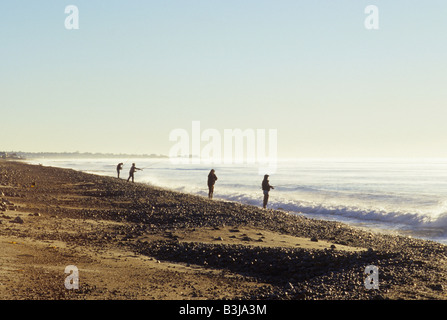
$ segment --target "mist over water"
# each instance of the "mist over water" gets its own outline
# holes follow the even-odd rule
[[[447,159],[291,159],[278,161],[276,173],[270,175],[270,183],[276,188],[270,192],[269,208],[278,209],[315,218],[341,221],[357,226],[382,230],[447,243]],[[49,166],[68,168],[96,174],[116,177],[116,165],[120,162],[125,162],[121,175],[121,179],[127,179],[132,162],[144,170],[135,172],[135,181],[188,193],[207,196],[207,176],[211,168],[215,168],[218,179],[215,186],[214,198],[259,206],[262,206],[262,197],[261,182],[264,175],[259,173],[257,165],[237,164],[172,164],[169,159],[138,159],[134,160],[106,159],[36,159],[27,162]]]

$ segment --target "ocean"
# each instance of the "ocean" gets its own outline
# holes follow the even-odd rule
[[[283,210],[293,214],[303,215],[311,218],[341,221],[357,227],[410,236],[447,243],[447,159],[278,159],[276,171],[270,174],[270,184],[276,188],[270,192],[268,208]],[[263,176],[256,165],[240,164],[174,164],[168,159],[37,159],[27,161],[34,164],[74,169],[89,173],[108,176],[116,176],[116,166],[118,162],[124,162],[121,178],[126,180],[132,162],[144,170],[135,172],[135,182],[143,183],[206,197],[208,193],[207,184],[207,176],[211,168],[215,168],[218,179],[215,186],[214,199],[233,201],[262,207],[263,196],[261,186]]]

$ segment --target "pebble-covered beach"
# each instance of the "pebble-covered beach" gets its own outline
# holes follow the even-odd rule
[[[447,296],[446,263],[447,251],[445,245],[435,242],[359,229],[339,222],[310,219],[305,216],[180,193],[150,186],[109,177],[100,176],[64,169],[25,164],[19,161],[0,161],[0,299],[176,299],[322,300],[419,299],[443,299]],[[79,266],[80,285],[78,290],[69,290],[64,287],[64,268],[68,265]],[[365,268],[372,265],[378,268],[378,289],[366,289],[365,284]]]

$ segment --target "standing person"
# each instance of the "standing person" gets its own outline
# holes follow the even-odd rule
[[[270,189],[274,189],[274,187],[269,184],[269,180],[268,179],[269,175],[264,175],[264,178],[262,182],[262,188],[264,195],[263,204],[263,208],[266,208],[268,202],[269,194]]]
[[[216,180],[218,179],[216,175],[215,176],[215,171],[213,168],[209,173],[208,178],[208,182],[207,182],[209,190],[209,194],[208,195],[209,199],[211,199],[213,198],[214,186]]]
[[[126,180],[129,181],[130,179],[131,178],[132,178],[132,182],[134,182],[134,175],[135,171],[139,170],[143,170],[138,168],[135,165],[135,163],[133,163],[129,172],[129,178]]]
[[[116,171],[117,169],[117,174],[119,180],[120,177],[120,171],[121,171],[123,167],[123,163],[119,163],[117,166]]]

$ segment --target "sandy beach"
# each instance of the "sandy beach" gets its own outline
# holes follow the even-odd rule
[[[447,298],[446,246],[440,243],[358,229],[338,222],[309,219],[303,216],[230,202],[213,200],[113,178],[83,173],[72,170],[26,164],[22,162],[0,160],[0,300],[219,300],[223,299],[260,300],[368,300],[376,299],[409,300],[438,300]],[[379,289],[365,289],[365,267],[374,264],[378,269]],[[66,276],[65,267],[72,265],[79,269],[79,289],[67,289],[64,284]]]

